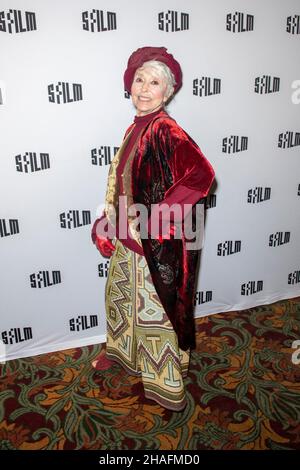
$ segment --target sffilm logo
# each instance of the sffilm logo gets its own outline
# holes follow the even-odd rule
[[[291,34],[300,34],[300,15],[296,15],[287,17],[286,31]]]
[[[32,273],[30,276],[30,280],[31,288],[38,288],[47,287],[61,283],[61,272],[58,270],[54,271],[52,271],[51,276],[49,272],[50,271],[40,271],[37,273]]]
[[[102,166],[109,165],[110,165],[112,160],[112,156],[116,156],[115,155],[120,147],[101,146],[98,148],[93,148],[91,151],[91,159],[92,165]]]
[[[4,237],[12,235],[19,233],[19,223],[17,219],[7,219],[9,220],[4,219],[0,219],[0,237]]]
[[[281,148],[291,148],[300,145],[300,133],[298,132],[287,131],[284,133],[280,133],[278,137],[278,147]]]
[[[83,100],[82,89],[82,85],[74,83],[70,84],[66,82],[59,82],[55,85],[56,84],[52,84],[48,85],[48,96],[49,102],[58,104],[74,102],[78,101]]]
[[[158,13],[158,29],[163,31],[170,32],[174,32],[181,31],[189,29],[189,13],[182,13],[175,11],[168,10],[167,12],[162,12]]]
[[[280,78],[278,77],[272,77],[268,75],[264,75],[261,77],[257,77],[255,78],[254,91],[255,93],[264,94],[274,93],[275,92],[279,92],[280,86]]]
[[[200,291],[196,291],[194,297],[194,306],[197,305],[199,305],[212,301],[212,291],[205,291],[207,292]]]
[[[26,327],[22,328],[11,328],[7,330],[1,332],[1,337],[4,344],[12,344],[27,341],[33,338],[32,332],[32,328],[30,327]]]
[[[246,151],[248,148],[248,137],[244,136],[240,136],[232,135],[229,137],[225,137],[222,142],[222,152],[225,153],[231,154],[232,153],[237,153],[242,151]]]
[[[249,296],[247,295],[252,295],[263,290],[263,281],[261,280],[257,281],[248,281],[248,282],[241,285],[241,295],[244,295]]]
[[[216,194],[211,194],[207,196],[205,203],[205,208],[208,209],[215,207],[216,207],[216,204],[217,198]]]
[[[96,327],[98,326],[98,319],[96,315],[90,315],[89,317],[86,315],[80,315],[75,318],[70,318],[69,323],[70,331],[80,331]]]
[[[26,152],[23,154],[19,154],[15,156],[16,167],[16,171],[20,172],[29,173],[35,172],[51,168],[50,167],[50,161],[48,153],[41,153],[37,155],[36,152]]]
[[[90,12],[86,11],[82,12],[82,24],[83,30],[94,32],[102,32],[109,31],[117,29],[117,21],[115,12],[108,12],[110,11],[105,12],[101,10],[92,9]]]
[[[205,96],[209,96],[222,93],[221,92],[221,79],[208,77],[200,77],[202,78],[197,78],[193,80],[193,95],[199,96],[201,97]]]
[[[254,27],[254,16],[252,15],[241,12],[234,12],[236,13],[231,13],[227,14],[226,19],[226,30],[229,31],[236,32],[240,32],[253,31]]]
[[[234,241],[230,240],[225,242],[217,244],[217,256],[225,256],[237,253],[241,251],[241,241],[239,240]]]
[[[109,260],[104,263],[99,263],[98,266],[98,276],[101,277],[107,277],[108,275]]]
[[[60,219],[60,224],[61,228],[67,228],[69,229],[76,228],[91,224],[91,214],[89,210],[85,210],[81,211],[81,215],[79,210],[69,210],[68,212],[64,212],[59,215]]]
[[[24,32],[33,31],[37,29],[36,22],[36,16],[34,12],[25,11],[17,10],[10,9],[6,12],[4,11],[0,11],[0,31],[11,33],[20,33]]]
[[[299,283],[300,283],[300,270],[297,270],[289,274],[288,277],[288,283],[289,285],[293,285]]]
[[[290,241],[290,236],[291,232],[287,231],[288,232],[277,232],[273,234],[270,234],[269,239],[269,246],[275,247],[278,246],[289,243]]]
[[[253,204],[262,202],[268,200],[270,200],[271,196],[271,188],[269,187],[264,187],[266,188],[260,187],[256,187],[248,190],[248,195],[247,202],[249,203],[253,203]]]

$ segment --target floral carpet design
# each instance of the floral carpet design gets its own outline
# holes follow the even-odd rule
[[[10,361],[0,366],[0,449],[5,450],[55,450],[87,449],[110,450],[114,449],[209,450],[233,450],[300,449],[300,363],[292,359],[294,341],[300,339],[300,297],[246,310],[223,313],[197,319],[197,349],[192,353],[190,368],[186,382],[188,404],[182,412],[172,412],[144,398],[142,385],[138,377],[129,376],[119,365],[114,365],[103,371],[92,369],[91,362],[98,356],[105,353],[104,345],[95,345]]]

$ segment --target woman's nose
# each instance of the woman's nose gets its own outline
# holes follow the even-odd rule
[[[143,82],[142,86],[142,90],[145,91],[149,90],[148,89],[148,84],[145,82]]]

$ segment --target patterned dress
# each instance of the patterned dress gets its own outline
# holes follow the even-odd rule
[[[110,260],[110,265],[106,288],[106,297],[107,335],[106,351],[108,359],[118,362],[131,374],[139,376],[143,383],[145,397],[154,400],[165,408],[178,411],[186,406],[185,390],[183,378],[187,375],[189,363],[189,351],[184,351],[179,348],[176,334],[164,310],[154,287],[142,247],[133,239],[128,237],[124,239],[116,239],[116,248]],[[130,159],[141,131],[160,111],[145,116],[136,118],[131,133],[124,141],[113,163],[116,165],[115,176],[119,186],[119,194],[129,196],[128,170],[130,170]]]
[[[144,387],[145,397],[152,399],[166,408],[179,411],[185,407],[186,402],[183,378],[188,373],[189,359],[189,352],[180,350],[178,346],[177,336],[163,308],[153,285],[145,257],[134,252],[117,240],[115,250],[111,258],[106,288],[107,340],[106,349],[108,358],[116,361],[120,364],[131,374],[140,376]]]

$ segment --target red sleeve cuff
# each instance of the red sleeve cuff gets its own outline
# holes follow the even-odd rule
[[[163,204],[167,204],[169,207],[177,203],[177,208],[172,215],[172,221],[177,222],[182,221],[188,214],[192,208],[192,206],[200,200],[202,196],[202,191],[193,189],[183,186],[185,185],[178,185],[173,191],[164,198],[164,200],[159,203],[158,206],[159,208]],[[162,214],[162,219],[164,219],[164,214]],[[167,212],[165,216],[168,216]]]

